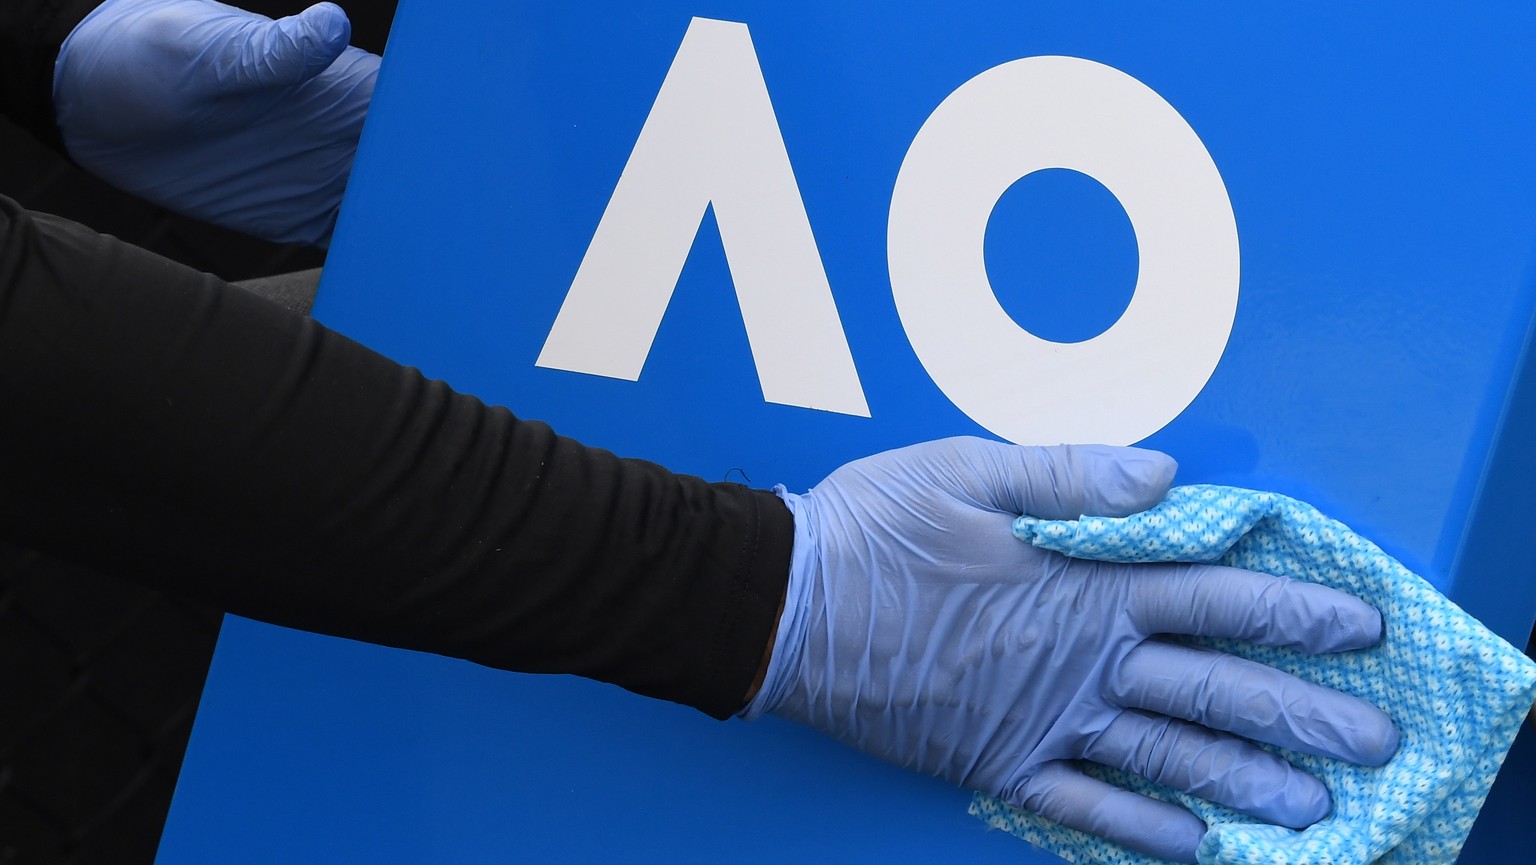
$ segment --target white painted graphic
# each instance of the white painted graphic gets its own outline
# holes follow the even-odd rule
[[[1045,55],[1013,61],[982,72],[949,95],[920,128],[900,168],[890,204],[887,251],[892,291],[906,335],[931,379],[960,410],[994,434],[1019,443],[1133,443],[1161,429],[1187,407],[1215,371],[1233,326],[1239,285],[1238,237],[1230,200],[1211,156],[1189,124],[1158,94],[1126,73],[1086,59]],[[694,18],[682,42],[537,361],[538,366],[638,380],[707,207],[713,207],[766,401],[869,417],[869,411],[746,24]],[[1101,182],[1122,204],[1137,236],[1139,268],[1134,295],[1121,317],[1106,331],[1080,343],[1057,343],[1032,335],[1009,317],[993,293],[983,261],[987,223],[1003,192],[1031,171],[1070,168]]]
[[[750,36],[745,24],[696,18],[690,24],[538,359],[536,365],[631,380],[638,379],[705,212],[712,204],[765,400],[868,417],[869,412]]]
[[[1239,254],[1235,220],[1226,188],[1205,146],[1176,110],[1144,84],[1116,69],[1084,59],[1046,56],[1011,61],[981,73],[948,96],[921,127],[904,160],[893,191],[888,228],[889,273],[898,311],[910,342],[929,375],[955,405],[989,431],[1017,443],[1099,442],[1128,445],[1159,430],[1187,407],[1211,376],[1230,336],[1238,298]],[[1010,319],[991,290],[982,250],[988,220],[1002,194],[1022,176],[1047,168],[1069,168],[1091,176],[1117,197],[1135,230],[1141,261],[1134,295],[1120,319],[1102,334],[1081,343],[1056,343],[1034,336]]]

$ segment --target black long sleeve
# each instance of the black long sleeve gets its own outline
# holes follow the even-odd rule
[[[100,0],[4,0],[0,5],[0,114],[6,115],[60,153],[66,153],[56,125],[52,97],[54,64],[62,43],[82,19],[100,4]]]
[[[788,510],[770,493],[673,474],[658,466],[591,449],[421,376],[308,319],[166,260],[62,220],[30,213],[0,197],[0,532],[16,541],[249,617],[314,631],[454,656],[505,669],[579,674],[725,717],[738,709],[760,665],[786,581],[793,528]]]

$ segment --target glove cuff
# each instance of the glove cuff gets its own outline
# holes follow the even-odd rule
[[[774,646],[764,680],[755,697],[737,715],[744,720],[752,721],[775,708],[798,676],[809,620],[808,610],[814,574],[819,567],[818,547],[812,526],[813,502],[807,497],[791,493],[782,485],[776,485],[772,491],[786,504],[794,519],[794,539],[783,610],[779,619]]]

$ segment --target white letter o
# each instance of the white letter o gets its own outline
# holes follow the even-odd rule
[[[1042,55],[1001,64],[964,83],[939,105],[918,132],[897,175],[888,224],[888,259],[894,300],[909,341],[936,386],[963,412],[994,434],[1023,445],[1074,442],[1132,444],[1161,429],[1187,407],[1214,372],[1232,329],[1238,295],[1239,255],[1235,219],[1224,183],[1203,143],[1175,109],[1146,85],[1112,67],[1079,58]],[[1133,297],[1118,322],[1093,339],[1075,343],[1048,342],[1019,327],[1000,306],[987,278],[983,248],[987,222],[1001,195],[1022,176],[1047,168],[1069,168],[1089,175],[1109,189],[1123,206],[1135,232],[1141,262]]]

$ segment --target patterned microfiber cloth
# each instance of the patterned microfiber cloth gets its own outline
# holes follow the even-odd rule
[[[1324,782],[1333,796],[1332,815],[1302,831],[1265,824],[1212,803],[1101,766],[1085,765],[1085,770],[1129,789],[1186,806],[1210,826],[1197,854],[1201,865],[1367,865],[1438,865],[1455,861],[1536,692],[1536,664],[1378,548],[1303,502],[1272,493],[1211,486],[1174,488],[1160,507],[1128,518],[1085,518],[1075,521],[1016,520],[1013,532],[1022,540],[1075,557],[1122,562],[1211,562],[1321,583],[1358,596],[1380,609],[1386,633],[1379,647],[1311,658],[1295,651],[1232,641],[1194,640],[1279,668],[1305,679],[1360,696],[1385,710],[1403,734],[1399,752],[1383,767],[1372,768],[1274,749]],[[977,794],[969,811],[983,820],[1073,862],[1150,864],[1161,861],[1013,808],[995,798]]]

